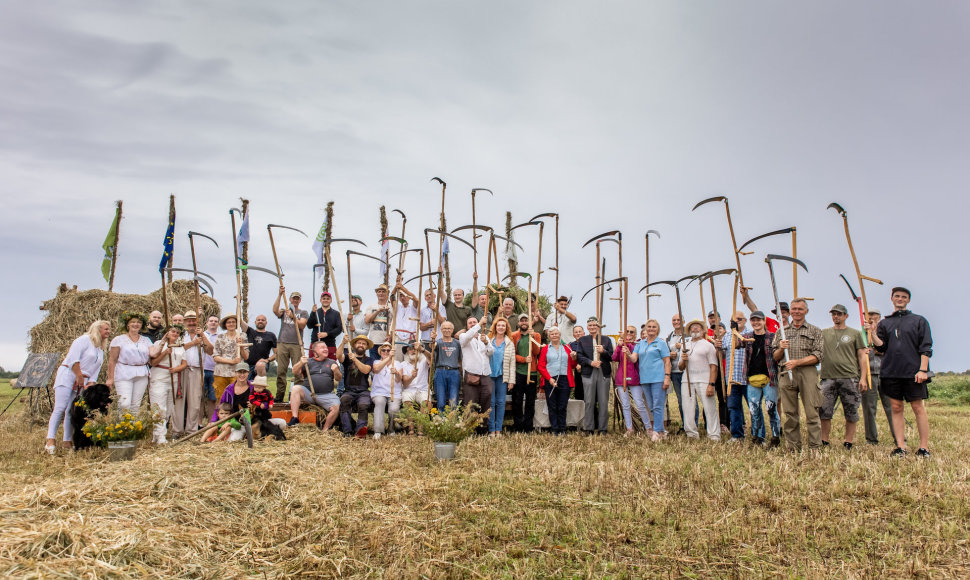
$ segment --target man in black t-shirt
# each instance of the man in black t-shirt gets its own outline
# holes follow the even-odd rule
[[[767,436],[761,408],[762,399],[765,401],[772,435],[770,446],[774,447],[780,445],[780,416],[778,411],[777,364],[772,355],[771,345],[774,339],[774,333],[768,332],[765,326],[765,316],[762,311],[756,310],[748,316],[752,330],[744,333],[742,337],[753,340],[744,342],[745,356],[744,376],[747,382],[747,397],[750,414],[753,443],[761,445]]]
[[[367,434],[367,425],[369,409],[371,404],[370,389],[368,378],[374,361],[367,353],[369,349],[373,347],[373,342],[364,335],[358,335],[351,344],[352,348],[345,354],[345,347],[350,341],[346,336],[337,352],[337,361],[343,365],[344,375],[344,391],[340,398],[340,414],[343,431],[347,437],[356,433],[357,438],[365,438]],[[356,427],[351,426],[351,413],[354,409],[358,413]]]
[[[245,361],[250,367],[249,379],[251,382],[256,375],[265,376],[266,372],[266,366],[276,358],[275,350],[277,343],[277,339],[275,333],[265,330],[268,322],[267,316],[261,314],[256,316],[251,327],[244,321],[240,327],[246,334],[247,340],[251,345],[249,349],[249,356]]]
[[[330,292],[324,290],[320,296],[320,307],[314,306],[307,320],[307,326],[310,330],[311,344],[321,340],[328,348],[328,355],[331,359],[336,357],[336,344],[335,340],[342,332],[343,324],[340,313],[331,307],[332,299]]]

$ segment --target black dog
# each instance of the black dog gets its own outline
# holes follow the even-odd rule
[[[94,445],[93,441],[81,430],[87,421],[97,411],[105,414],[112,400],[109,386],[103,384],[94,384],[82,390],[77,399],[85,404],[71,406],[70,415],[73,433],[73,442],[75,450],[83,449]]]
[[[263,438],[267,436],[273,436],[276,441],[286,440],[286,437],[282,429],[271,421],[271,412],[267,409],[262,408],[254,405],[251,409],[251,414],[253,419],[254,433],[254,437]]]

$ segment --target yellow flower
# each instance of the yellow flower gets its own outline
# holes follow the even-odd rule
[[[136,421],[135,424],[136,427],[140,429],[142,428],[142,422],[140,421]]]

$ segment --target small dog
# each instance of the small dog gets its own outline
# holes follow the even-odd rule
[[[82,390],[78,396],[79,400],[83,402],[83,406],[75,405],[71,406],[70,416],[72,425],[74,450],[78,450],[94,446],[93,442],[82,430],[86,422],[96,412],[106,413],[112,400],[110,389],[106,384],[94,384]]]
[[[272,436],[277,441],[282,441],[287,439],[282,429],[271,420],[272,416],[270,411],[257,406],[252,406],[251,411],[254,438],[263,438],[267,436]]]

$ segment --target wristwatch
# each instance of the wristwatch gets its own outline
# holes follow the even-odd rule
[[[715,386],[715,383],[714,382],[710,382],[709,385],[710,386]]]

